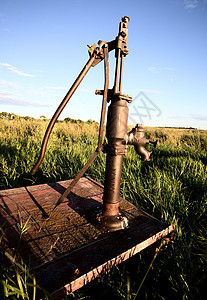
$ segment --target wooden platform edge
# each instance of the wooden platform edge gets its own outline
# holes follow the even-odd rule
[[[80,277],[65,285],[51,294],[52,299],[57,300],[62,299],[71,293],[84,286],[91,281],[99,276],[103,273],[105,273],[109,271],[114,267],[140,252],[146,248],[159,240],[160,240],[166,237],[171,234],[174,230],[173,225],[170,225],[170,226],[166,228],[142,242],[124,252],[117,256],[107,261],[101,265],[97,267],[86,273]]]

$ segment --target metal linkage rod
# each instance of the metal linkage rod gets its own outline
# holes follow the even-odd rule
[[[118,48],[117,51],[116,66],[115,75],[114,88],[114,92],[115,94],[119,92],[119,85],[118,87],[119,77],[120,65],[120,61],[121,49]]]
[[[92,155],[88,161],[80,171],[78,174],[65,191],[61,196],[55,206],[53,210],[64,201],[64,200],[68,195],[79,180],[84,174],[95,159],[102,150],[102,141],[103,137],[104,125],[105,116],[107,100],[109,83],[109,71],[108,50],[108,45],[106,44],[102,47],[104,47],[104,66],[105,80],[103,96],[102,108],[101,115],[99,131],[98,146],[96,150]]]
[[[100,148],[102,144],[103,137],[104,125],[106,111],[106,107],[108,95],[109,81],[109,65],[108,50],[108,46],[106,43],[104,46],[104,70],[105,78],[104,89],[103,98],[101,115],[100,122],[99,133],[98,144],[98,148]]]
[[[120,73],[119,88],[120,94],[121,92],[122,87],[122,83],[123,69],[123,61],[124,55],[122,52],[121,57]]]
[[[79,180],[84,174],[87,170],[91,164],[93,162],[100,152],[96,151],[97,152],[94,152],[88,161],[77,175],[73,180],[66,190],[65,191],[61,196],[55,205],[54,209],[61,204],[71,191]]]

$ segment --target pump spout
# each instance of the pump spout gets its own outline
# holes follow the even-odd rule
[[[145,161],[150,161],[150,156],[152,152],[147,151],[145,148],[146,144],[149,143],[153,143],[155,148],[157,144],[157,139],[155,142],[151,142],[150,140],[146,138],[145,134],[145,130],[142,126],[141,124],[137,124],[127,135],[127,144],[132,145],[134,145],[135,151],[136,151],[138,155],[140,155],[142,160]]]
[[[146,150],[144,146],[146,145],[144,143],[143,145],[138,142],[137,144],[135,141],[134,147],[137,153],[138,154],[140,155],[142,160],[145,161],[150,161],[150,156],[152,152],[152,151],[150,152]]]

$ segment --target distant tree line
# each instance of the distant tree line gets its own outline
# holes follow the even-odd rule
[[[95,123],[93,124],[97,124],[99,123],[95,121],[90,119],[86,121],[83,121],[79,119],[73,119],[68,117],[63,120],[66,122],[78,124],[80,125],[86,123],[91,124]]]
[[[20,116],[16,114],[12,113],[2,112],[0,114],[0,119],[5,119],[12,120],[17,119],[34,120],[35,118],[27,116]],[[64,120],[64,122],[75,123],[80,125],[85,123],[92,124],[97,124],[99,123],[95,121],[90,119],[86,121],[86,122],[79,119],[75,119],[67,117]],[[50,120],[43,115],[39,117],[42,120]],[[63,121],[60,120],[57,121],[59,122],[63,122]]]
[[[163,128],[175,129],[196,129],[198,128],[190,127],[174,127],[172,126],[168,127],[170,126],[166,126]],[[162,126],[158,126],[158,128],[162,128],[164,127]]]
[[[24,120],[34,119],[33,117],[25,116],[23,117],[13,113],[1,112],[0,114],[0,118],[3,119],[13,120],[14,119],[26,119]]]

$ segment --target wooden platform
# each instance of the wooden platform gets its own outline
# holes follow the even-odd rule
[[[63,299],[64,296],[88,283],[102,273],[107,271],[114,266],[126,260],[155,242],[171,233],[173,229],[172,225],[169,226],[155,219],[123,199],[121,199],[121,207],[125,212],[129,220],[129,227],[123,230],[111,233],[103,233],[95,227],[95,217],[97,213],[101,211],[103,189],[102,185],[87,177],[80,180],[68,197],[65,202],[60,205],[53,211],[54,206],[58,199],[70,182],[70,180],[60,182],[0,191],[0,225],[3,229],[4,233],[0,246],[0,250],[6,251],[12,253],[19,243],[20,239],[20,234],[17,228],[17,224],[24,223],[30,218],[28,224],[31,225],[26,234],[22,236],[19,248],[21,255],[26,262],[30,260],[35,271],[37,281],[49,291],[54,299]]]

